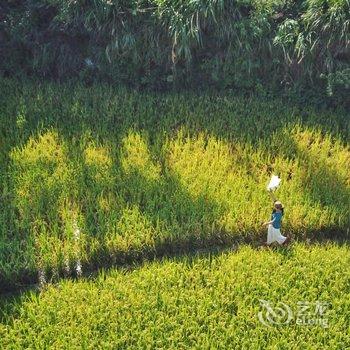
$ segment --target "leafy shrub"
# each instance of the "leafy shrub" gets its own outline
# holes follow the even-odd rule
[[[3,47],[0,73],[13,75],[25,73],[36,76],[68,80],[74,77],[88,83],[99,80],[136,87],[149,87],[157,89],[192,87],[214,87],[252,90],[257,85],[274,91],[287,90],[290,94],[293,88],[303,92],[312,90],[324,98],[327,85],[320,75],[332,76],[349,68],[349,1],[304,0],[300,2],[273,0],[266,1],[246,0],[202,0],[190,1],[144,0],[140,1],[128,0],[69,1],[65,0],[42,0],[38,2],[11,2],[1,5],[0,25],[3,33],[0,39]],[[347,85],[339,94],[338,101],[346,102]]]

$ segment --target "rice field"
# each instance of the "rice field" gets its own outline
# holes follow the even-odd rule
[[[194,255],[146,263],[132,268],[102,271],[93,279],[63,280],[56,284],[49,284],[43,290],[26,292],[8,301],[0,316],[0,348],[5,349],[203,349],[337,349],[342,350],[350,347],[349,318],[350,307],[349,270],[350,257],[348,245],[329,243],[321,245],[308,245],[304,243],[295,243],[290,247],[271,250],[259,250],[246,245],[238,246],[226,252]],[[271,306],[272,312],[264,306],[264,302]]]
[[[277,194],[287,209],[282,228],[297,240],[316,239],[325,235],[335,238],[349,234],[350,182],[349,115],[345,110],[327,111],[300,107],[278,100],[216,94],[177,93],[160,95],[122,90],[100,85],[88,87],[52,84],[19,83],[2,78],[0,86],[0,287],[6,290],[42,280],[53,281],[63,276],[75,276],[97,267],[124,263],[159,255],[221,245],[229,245],[241,239],[260,243],[265,239],[266,231],[260,224],[270,217],[271,203],[265,187],[272,173],[282,177],[282,184]]]

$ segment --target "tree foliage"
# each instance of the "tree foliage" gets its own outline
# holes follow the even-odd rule
[[[61,0],[19,1],[12,0],[0,6],[0,31],[1,59],[0,70],[4,75],[26,74],[63,80],[74,77],[89,81],[98,79],[135,86],[148,86],[154,88],[164,88],[170,86],[214,86],[222,88],[249,88],[264,85],[277,88],[304,88],[322,89],[331,95],[348,92],[349,62],[350,5],[349,0],[305,0],[301,1],[279,0]]]

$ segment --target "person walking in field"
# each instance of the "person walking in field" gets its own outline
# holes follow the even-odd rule
[[[269,193],[273,201],[273,209],[271,217],[271,220],[264,223],[263,226],[268,226],[267,240],[265,244],[268,246],[275,242],[279,243],[281,245],[287,245],[290,241],[290,237],[283,236],[280,231],[282,218],[284,213],[284,209],[282,203],[276,199],[272,191],[273,189],[278,187],[280,180],[278,177],[273,177],[268,188]],[[271,183],[275,185],[271,187]],[[277,185],[275,184],[277,180]]]

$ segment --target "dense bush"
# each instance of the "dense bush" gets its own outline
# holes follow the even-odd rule
[[[1,50],[0,71],[5,75],[26,74],[59,79],[68,79],[75,77],[89,82],[98,79],[140,87],[144,86],[161,89],[177,86],[212,86],[220,88],[259,89],[266,86],[270,89],[281,90],[326,92],[340,102],[349,91],[349,58],[350,8],[348,0],[306,0],[302,1],[278,0],[193,0],[83,0],[73,1],[63,0],[19,1],[13,0],[0,5],[0,40]]]

